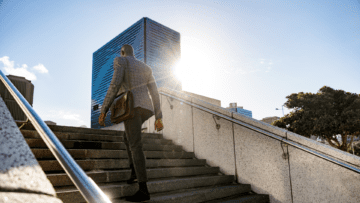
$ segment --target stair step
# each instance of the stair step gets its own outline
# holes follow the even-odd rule
[[[117,159],[128,159],[128,155],[126,150],[106,150],[86,149],[69,149],[67,150],[74,159],[104,159],[104,158],[108,159],[112,158]],[[174,159],[191,159],[195,157],[193,152],[177,151],[144,151],[145,158],[149,158]],[[31,148],[33,153],[38,160],[51,159],[55,159],[52,153],[49,149],[41,149]]]
[[[251,190],[251,186],[247,184],[246,185],[242,184],[222,184],[220,185],[209,186],[203,187],[186,189],[175,191],[169,192],[165,192],[153,194],[150,195],[150,200],[147,202],[156,203],[177,203],[190,202],[192,203],[205,202],[235,194],[247,194]],[[113,199],[111,203],[130,203],[124,200],[124,198]],[[243,202],[241,201],[233,201],[236,202]],[[257,203],[256,201],[252,203]],[[226,203],[233,202],[231,201]]]
[[[122,135],[123,131],[107,130],[95,129],[89,128],[73,127],[69,126],[53,125],[48,125],[49,128],[54,132],[70,132],[75,133],[92,134],[111,135]],[[21,129],[28,130],[35,130],[35,129],[31,123],[29,123],[22,127],[24,128]],[[19,126],[23,123],[19,122],[16,122],[18,126]]]
[[[219,174],[219,167],[175,167],[173,168],[161,168],[147,169],[147,175],[148,179],[165,178],[187,176],[201,175],[212,174]],[[131,170],[111,170],[113,171],[89,172],[86,173],[90,178],[98,184],[99,183],[112,182],[116,182],[125,181],[130,178]],[[59,186],[68,186],[73,184],[71,180],[66,173],[62,173],[58,174],[47,174],[47,177],[50,181],[54,187]]]
[[[125,149],[125,143],[123,142],[102,142],[74,140],[60,140],[60,141],[64,146],[67,149],[123,149],[121,148],[122,146],[124,150]],[[41,139],[27,138],[25,139],[30,148],[47,148],[45,142]],[[144,146],[146,144],[159,145],[173,145],[172,141],[170,140],[158,139],[143,139],[141,140]]]
[[[147,182],[148,189],[151,194],[154,193],[166,192],[168,195],[168,192],[173,191],[192,188],[208,186],[217,187],[213,185],[222,184],[231,184],[234,179],[234,177],[230,175],[223,175],[219,176],[213,176],[191,177],[171,179],[151,180]],[[129,185],[124,182],[117,183],[99,184],[100,189],[111,199],[122,197],[129,196],[135,193],[138,189],[138,184],[133,184]],[[84,200],[80,193],[76,188],[72,189],[62,189],[56,188],[57,197],[61,199],[64,203],[71,202],[83,202]],[[250,185],[236,185],[234,186],[229,186],[230,188],[234,187],[239,189],[233,191],[240,192],[250,192]],[[217,195],[203,193],[208,197],[212,199]],[[155,193],[153,199],[156,199],[157,195]],[[182,201],[185,202],[193,202],[191,201]],[[240,187],[243,190],[239,190]]]
[[[56,134],[57,132],[68,133],[76,133],[87,134],[106,135],[119,136],[123,136],[124,131],[110,130],[95,129],[89,128],[74,127],[68,126],[52,125],[48,125],[48,126],[52,131],[52,132]],[[20,129],[23,130],[29,130],[36,131],[34,127],[33,127],[31,123],[29,123],[27,124]],[[141,133],[145,136],[156,136],[159,138],[163,138],[163,135],[158,133]],[[22,122],[16,122],[18,126],[22,126]]]
[[[227,197],[213,200],[209,201],[205,201],[204,203],[228,203],[232,202],[249,203],[269,203],[270,201],[269,195],[263,194],[248,194],[244,193],[239,195],[239,194],[232,196]]]
[[[128,159],[93,159],[91,160],[75,160],[80,167],[84,170],[90,171],[88,170],[107,169],[114,169],[129,168],[129,164]],[[146,168],[169,167],[174,167],[195,166],[202,166],[206,164],[206,159],[146,159]],[[40,165],[45,172],[56,171],[63,171],[61,166],[57,160],[38,160]]]
[[[182,146],[176,145],[161,145],[147,144],[143,144],[143,150],[146,151],[183,151],[183,150]],[[121,149],[126,149],[125,144],[120,147],[122,147]],[[124,148],[123,147],[124,145]]]
[[[54,133],[59,139],[66,140],[77,140],[98,141],[103,141],[118,142],[122,142],[123,140],[123,135],[109,135],[89,134],[78,133],[64,132],[54,132]],[[24,138],[36,138],[40,139],[41,137],[37,131],[33,130],[21,130],[22,135],[23,134]],[[163,138],[161,134],[147,133],[142,133],[142,138],[161,139]]]

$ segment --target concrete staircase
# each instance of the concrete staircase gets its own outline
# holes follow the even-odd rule
[[[142,133],[142,137],[143,147],[146,158],[146,163],[148,179],[148,188],[152,199],[148,202],[169,202],[173,203],[194,202],[207,202],[216,203],[223,202],[262,203],[269,202],[269,195],[256,194],[252,192],[250,184],[237,184],[234,180],[234,176],[221,174],[218,167],[211,167],[206,165],[206,160],[202,159],[196,159],[193,152],[185,152],[181,146],[174,145],[171,140],[164,139],[161,134]],[[113,203],[120,202],[126,202],[123,197],[133,195],[138,189],[138,184],[127,185],[126,180],[131,177],[125,145],[123,142],[123,132],[116,131],[82,128],[59,126],[49,126],[72,156],[92,180],[94,180],[105,193],[111,198]],[[85,202],[82,196],[62,169],[31,124],[27,124],[20,130],[42,168],[53,185],[59,198],[65,203],[72,202]]]

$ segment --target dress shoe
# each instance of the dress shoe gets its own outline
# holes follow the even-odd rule
[[[149,200],[150,200],[150,195],[147,187],[146,182],[139,182],[139,189],[134,195],[126,197],[126,201],[135,202],[143,202]]]

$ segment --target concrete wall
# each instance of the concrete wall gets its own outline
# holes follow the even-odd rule
[[[56,194],[54,189],[50,182],[47,178],[41,167],[34,156],[17,126],[9,111],[1,97],[0,98],[0,203],[6,202],[17,203],[29,203],[38,202],[59,203],[63,202],[56,197]]]
[[[223,173],[236,176],[237,183],[250,184],[254,192],[262,194],[270,194],[270,203],[281,202],[287,203],[292,202],[296,203],[311,202],[360,202],[360,196],[359,192],[360,188],[360,174],[345,168],[295,147],[286,145],[277,140],[243,126],[224,119],[215,120],[212,114],[186,104],[174,99],[171,103],[174,109],[170,109],[170,104],[164,101],[170,98],[162,94],[162,104],[164,128],[163,133],[164,138],[171,139],[177,144],[183,146],[186,151],[194,152],[197,158],[206,159],[209,166],[218,166]],[[271,132],[278,136],[309,148],[319,153],[327,155],[336,160],[344,162],[356,168],[360,169],[360,158],[351,154],[347,153],[310,139],[246,116],[230,112],[218,106],[207,103],[179,92],[163,88],[161,92],[183,99],[188,102],[198,105],[261,129],[265,132]],[[220,125],[220,129],[216,129],[216,123]]]
[[[233,136],[232,123],[223,119],[218,120],[214,119],[213,115],[205,112],[199,109],[193,108],[193,117],[194,139],[194,152],[197,158],[202,159],[206,159],[206,163],[211,166],[220,166],[220,172],[227,174],[235,174],[235,156],[234,151]],[[217,129],[216,126],[215,121],[220,125],[220,129]],[[231,114],[230,112],[226,112],[227,114]]]
[[[217,106],[221,106],[221,101],[219,100],[207,97],[193,93],[185,91],[182,90],[183,93],[188,95],[197,99],[199,99],[206,102],[210,103]]]
[[[163,135],[168,135],[164,137],[164,138],[173,140],[174,144],[183,146],[183,149],[189,152],[192,152],[194,148],[193,137],[193,131],[192,122],[193,124],[192,116],[193,112],[191,107],[177,100],[172,100],[162,95],[161,94],[162,106],[161,106],[163,113],[163,122],[164,126]],[[184,96],[185,99],[191,100],[191,98]],[[170,102],[172,106],[173,104],[173,109],[170,108]]]

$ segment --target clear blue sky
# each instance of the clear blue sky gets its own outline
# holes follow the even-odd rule
[[[182,80],[184,90],[221,100],[222,107],[226,107],[232,102],[237,102],[239,106],[252,111],[254,119],[260,119],[271,116],[282,116],[282,112],[274,110],[286,102],[286,96],[298,92],[316,92],[324,85],[354,93],[360,93],[360,5],[358,0],[278,1],[218,1],[174,1],[170,0],[158,1],[47,1],[43,0],[19,1],[3,0],[0,7],[0,69],[6,74],[22,75],[31,80],[35,87],[33,106],[43,120],[51,120],[60,125],[77,126],[83,125],[90,126],[91,79],[92,73],[92,53],[144,16],[148,17],[181,33],[182,67],[176,72]],[[194,74],[189,75],[190,69]]]

